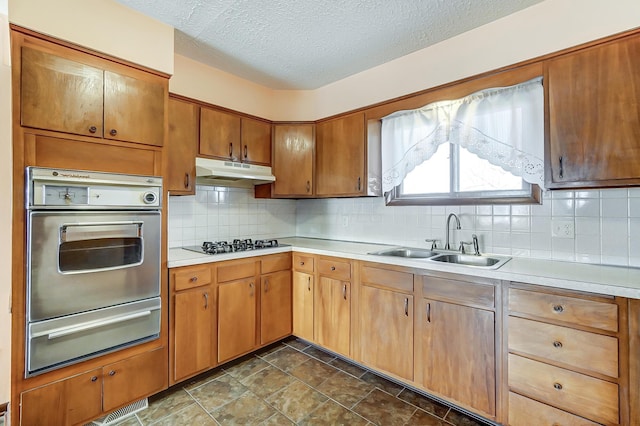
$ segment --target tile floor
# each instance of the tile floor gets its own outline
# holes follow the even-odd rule
[[[423,396],[296,339],[292,339],[174,387],[149,399],[149,408],[121,421],[118,426],[163,425],[339,425],[428,425],[447,426],[454,425],[475,426],[484,424],[446,406]]]

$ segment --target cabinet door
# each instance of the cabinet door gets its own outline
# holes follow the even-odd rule
[[[315,296],[314,315],[314,334],[317,343],[343,355],[350,356],[350,284],[349,282],[320,276]]]
[[[493,312],[465,306],[424,299],[424,333],[422,337],[423,369],[422,383],[426,389],[455,400],[463,405],[485,413],[490,417],[495,416],[496,386],[495,363],[495,328]]]
[[[194,375],[211,367],[216,364],[216,352],[215,348],[216,342],[216,304],[215,295],[210,286],[207,286],[181,292],[174,294],[174,326],[171,331],[174,354],[173,358],[174,362],[172,378],[173,383]]]
[[[357,113],[317,124],[316,194],[320,196],[338,196],[359,195],[363,193],[366,184],[365,180],[365,122],[364,113]]]
[[[241,158],[240,133],[240,117],[236,115],[218,110],[202,107],[200,110],[200,130],[199,153],[206,156],[224,159],[234,159],[238,160]]]
[[[256,347],[256,330],[257,312],[256,282],[254,278],[248,278],[242,280],[220,284],[218,288],[218,362],[220,363],[250,351]]]
[[[167,388],[168,381],[167,370],[167,349],[163,347],[103,367],[103,412],[109,412],[128,404],[158,392]]]
[[[241,160],[244,162],[266,165],[271,165],[271,123],[249,118],[241,118]]]
[[[169,129],[166,156],[168,162],[167,175],[165,182],[166,189],[173,195],[195,195],[195,159],[198,147],[198,105],[171,97],[168,104],[169,108]]]
[[[276,180],[273,186],[273,194],[277,196],[313,196],[313,172],[314,150],[314,124],[293,125],[274,125],[274,151],[273,170]]]
[[[104,78],[104,137],[108,139],[142,143],[149,145],[164,146],[166,108],[168,92],[168,83],[165,79],[145,73],[131,70],[128,75],[105,71]]]
[[[550,187],[609,186],[619,185],[630,178],[640,183],[640,105],[638,101],[640,94],[640,36],[633,36],[569,54],[547,61],[545,82],[548,92],[549,117]]]
[[[263,345],[283,337],[290,335],[292,330],[292,286],[291,271],[287,270],[261,276],[261,298],[260,325],[261,329],[260,336],[260,344]]]
[[[301,338],[309,341],[313,341],[313,325],[314,315],[313,311],[314,289],[314,279],[313,275],[306,273],[294,271],[293,274],[293,334]]]
[[[23,126],[97,137],[103,137],[103,70],[57,56],[53,54],[23,46],[21,52],[21,125]]]
[[[48,426],[74,425],[87,421],[100,415],[102,411],[102,374],[99,369],[50,384],[21,394],[21,425]]]
[[[413,308],[413,296],[397,292],[362,285],[360,289],[360,332],[362,361],[369,366],[382,370],[411,381],[413,380],[413,323],[414,319]]]

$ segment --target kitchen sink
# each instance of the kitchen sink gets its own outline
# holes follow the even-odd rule
[[[387,249],[375,252],[367,253],[373,255],[386,256],[390,256],[408,258],[418,258],[422,259],[429,258],[436,256],[439,253],[425,249],[415,248],[399,247]]]
[[[481,256],[466,254],[440,254],[429,259],[431,261],[447,263],[461,265],[495,269],[499,268],[505,263],[510,260],[510,257],[486,256],[479,255]]]

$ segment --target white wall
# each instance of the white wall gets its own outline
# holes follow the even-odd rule
[[[173,50],[174,36],[173,27],[162,23],[111,0],[9,0],[9,18],[12,23],[64,40],[71,42],[169,74],[173,74]]]
[[[7,0],[0,0],[0,198],[3,206],[0,210],[0,235],[5,236],[0,247],[0,383],[0,404],[10,401],[10,388],[11,378],[10,374],[11,356],[11,316],[9,311],[11,296],[11,244],[7,243],[11,234],[12,196],[12,150],[11,127],[11,78],[7,8]]]

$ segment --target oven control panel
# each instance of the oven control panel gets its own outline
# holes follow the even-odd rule
[[[112,174],[97,172],[85,172],[29,167],[27,171],[27,208],[80,209],[107,209],[120,208],[159,209],[161,205],[162,177]]]

